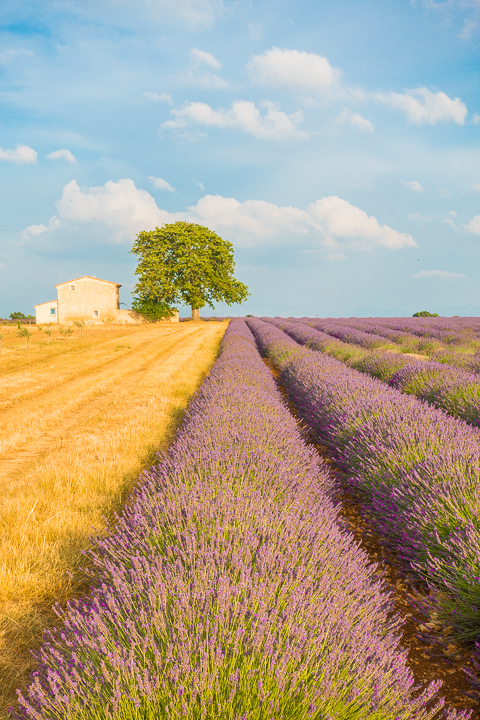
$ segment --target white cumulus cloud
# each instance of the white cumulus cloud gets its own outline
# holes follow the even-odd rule
[[[368,216],[363,210],[336,196],[322,198],[311,204],[305,209],[293,207],[284,207],[258,200],[248,200],[242,203],[233,198],[207,195],[189,210],[190,216],[199,218],[202,224],[206,224],[217,231],[233,238],[243,246],[262,244],[289,244],[293,243],[298,244],[298,238],[303,238],[303,245],[321,247],[331,253],[348,246],[360,250],[370,250],[380,247],[392,249],[416,246],[415,240],[408,234],[399,232],[385,225],[381,225],[373,216]]]
[[[420,193],[424,191],[424,187],[417,181],[403,181],[402,179],[401,183],[407,188],[411,191],[416,193]]]
[[[176,189],[167,181],[161,178],[158,178],[153,176],[149,176],[148,179],[151,181],[154,188],[164,190],[170,192],[176,192]]]
[[[373,132],[374,128],[371,122],[358,113],[354,113],[348,109],[344,109],[336,116],[335,121],[336,124],[348,124],[361,132]]]
[[[379,93],[372,95],[376,100],[385,104],[390,108],[403,111],[411,123],[418,124],[428,124],[432,125],[442,121],[452,121],[463,126],[467,113],[467,108],[460,98],[450,98],[443,92],[431,92],[425,86],[415,89],[407,90],[403,93],[390,92],[386,93]]]
[[[33,149],[25,145],[17,145],[16,149],[6,149],[0,148],[0,160],[13,162],[16,164],[37,164],[37,152]]]
[[[48,227],[44,225],[29,226],[23,233],[31,237],[61,227],[62,231],[73,230],[80,225],[94,224],[103,230],[106,226],[110,230],[107,238],[116,242],[131,242],[138,232],[180,220],[206,225],[224,237],[241,246],[290,245],[321,250],[331,258],[344,257],[344,251],[349,248],[366,251],[378,248],[397,249],[417,246],[411,235],[399,232],[386,225],[381,225],[375,217],[367,215],[363,210],[336,196],[322,198],[304,208],[281,206],[261,200],[247,200],[243,202],[218,195],[207,195],[183,212],[171,213],[159,208],[149,193],[136,187],[132,179],[124,179],[117,182],[110,181],[100,187],[80,188],[75,180],[65,185],[62,196],[56,204],[56,214],[51,219]]]
[[[431,278],[445,280],[456,280],[466,278],[467,276],[461,273],[454,273],[446,271],[436,270],[422,270],[412,275],[413,278],[421,280]]]
[[[254,83],[259,85],[278,88],[284,88],[299,93],[321,93],[336,89],[340,79],[341,72],[330,64],[327,58],[321,55],[296,50],[284,49],[274,47],[260,55],[253,56],[247,67]]]
[[[262,115],[254,102],[241,100],[233,102],[229,111],[222,108],[216,110],[204,102],[189,102],[182,108],[171,110],[176,119],[163,123],[161,127],[165,129],[184,127],[188,124],[197,124],[225,129],[236,129],[259,138],[274,140],[281,140],[294,136],[304,138],[308,137],[308,134],[296,128],[303,120],[303,115],[301,111],[288,115],[278,109],[272,103],[266,103],[266,113]]]
[[[476,192],[480,193],[480,183],[477,183],[473,185],[472,184],[471,189],[475,192]]]
[[[142,230],[152,230],[157,226],[169,221],[170,214],[158,208],[153,197],[146,191],[136,187],[134,181],[130,179],[122,179],[117,182],[109,181],[103,186],[99,187],[80,188],[76,181],[72,180],[64,187],[62,196],[56,204],[57,215],[62,224],[82,224],[93,223],[107,225],[112,231],[111,237],[114,242],[122,242],[132,240],[137,233]]]
[[[27,227],[23,232],[24,236],[26,237],[28,236],[33,237],[38,235],[48,230],[50,228],[43,224],[39,224],[37,225],[32,225]]]
[[[405,247],[413,247],[417,245],[411,235],[399,232],[386,225],[381,225],[374,216],[368,216],[366,212],[344,200],[336,196],[331,196],[317,201],[308,207],[314,226],[320,229],[324,234],[326,239],[334,241],[341,239],[347,240],[352,247],[364,250],[369,250],[379,246],[391,249],[399,249]]]
[[[72,164],[76,164],[77,160],[70,150],[66,149],[58,149],[60,150],[50,152],[46,157],[49,159],[64,159],[68,162]]]
[[[468,224],[466,224],[463,226],[466,231],[471,233],[480,235],[480,215],[475,215]]]
[[[221,63],[217,60],[213,54],[203,51],[202,51],[197,48],[193,48],[190,52],[191,58],[194,65],[206,65],[214,69],[220,69]]]

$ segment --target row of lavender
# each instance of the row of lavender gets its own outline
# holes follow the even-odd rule
[[[341,530],[332,496],[333,482],[326,467],[303,441],[294,420],[284,404],[243,320],[231,322],[223,343],[222,354],[191,405],[187,417],[169,455],[147,473],[113,532],[95,539],[90,597],[68,603],[61,616],[61,627],[48,635],[38,656],[39,668],[14,717],[27,719],[84,720],[155,720],[166,718],[245,720],[295,719],[338,720],[426,720],[438,716],[443,701],[435,700],[439,682],[420,690],[406,666],[406,653],[398,647],[399,620],[392,616],[392,601],[348,532]],[[451,710],[444,714],[450,720],[468,719],[470,713]]]
[[[472,353],[455,352],[454,347],[461,345],[477,350],[480,345],[480,325],[477,318],[473,319],[476,323],[464,324],[446,323],[446,319],[442,319],[442,325],[425,324],[421,323],[418,318],[401,318],[386,320],[381,318],[373,319],[359,319],[355,318],[345,319],[333,319],[301,318],[304,322],[318,329],[347,342],[353,342],[363,347],[372,348],[394,343],[400,346],[403,351],[415,351],[439,354],[438,359],[444,362],[449,362],[448,358],[442,358],[446,345],[448,354],[457,360],[458,364],[467,363]]]
[[[332,357],[301,347],[274,325],[256,319],[248,322],[261,349],[279,368],[282,380],[301,416],[323,442],[328,444],[364,499],[364,509],[387,544],[394,550],[409,573],[413,569],[431,588],[428,603],[430,610],[439,621],[451,626],[453,634],[460,640],[476,640],[480,633],[480,446],[477,430],[433,407],[346,366]]]
[[[480,427],[480,377],[463,369],[432,361],[416,360],[398,353],[377,352],[357,354],[351,350],[352,346],[299,321],[291,322],[275,319],[267,320],[283,330],[297,342],[312,349],[327,353],[348,362],[354,368],[386,382],[393,387],[405,393],[414,395],[446,411],[454,417],[462,419],[476,427]],[[476,357],[476,368],[480,369],[480,358]]]
[[[392,326],[379,324],[381,320],[357,319],[327,321],[315,319],[304,318],[300,319],[310,326],[342,341],[355,344],[367,349],[384,347],[390,343],[390,349],[398,349],[402,352],[416,352],[427,353],[432,361],[463,368],[468,372],[480,375],[480,324],[477,318],[470,318],[476,323],[451,329],[444,328],[416,327],[414,318],[398,319],[392,322]],[[476,353],[456,350],[455,345],[469,346]]]

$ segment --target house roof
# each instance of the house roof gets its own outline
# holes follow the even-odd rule
[[[42,305],[50,305],[57,304],[58,300],[53,300],[55,301],[48,301],[40,304],[34,305],[35,309],[37,307],[39,307]]]
[[[78,281],[84,279],[92,279],[101,282],[116,285],[117,287],[121,287],[121,284],[115,283],[90,276],[82,276],[82,277],[67,281],[54,286],[55,287],[57,288],[63,285]]]

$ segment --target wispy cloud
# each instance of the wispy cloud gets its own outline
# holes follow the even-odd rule
[[[427,124],[434,125],[439,122],[452,121],[463,126],[468,111],[466,105],[458,98],[451,99],[443,92],[433,93],[425,87],[415,89],[407,90],[403,93],[390,92],[386,93],[375,93],[371,96],[378,101],[385,104],[391,109],[397,109],[404,112],[409,122],[416,124]]]
[[[435,218],[432,214],[427,215],[423,215],[419,213],[412,213],[407,215],[407,218],[412,221],[425,223],[426,222],[430,222],[434,220]]]
[[[466,278],[467,276],[461,273],[455,273],[446,271],[436,270],[422,270],[411,276],[414,278],[420,280],[430,279],[451,280],[458,280]]]
[[[373,132],[374,128],[371,122],[358,113],[354,113],[348,109],[343,109],[335,119],[335,124],[347,124],[362,132]]]
[[[213,54],[200,50],[197,48],[193,48],[190,52],[190,56],[194,65],[198,66],[202,65],[206,65],[212,68],[217,70],[221,68],[221,64]]]
[[[169,104],[173,105],[173,103],[172,99],[170,95],[166,93],[162,93],[158,94],[153,92],[145,91],[143,95],[147,97],[150,99],[155,101],[166,102]]]
[[[401,183],[407,188],[411,191],[416,193],[420,193],[424,192],[424,187],[417,181],[407,181],[401,180]]]
[[[50,152],[46,157],[49,159],[53,159],[55,160],[60,159],[64,159],[68,162],[72,164],[76,164],[77,160],[70,150],[64,148],[56,151]]]
[[[224,129],[235,129],[258,138],[273,140],[283,140],[290,137],[307,138],[309,133],[299,130],[298,126],[303,120],[303,115],[301,111],[288,115],[281,111],[272,103],[262,103],[266,108],[266,113],[262,115],[255,103],[250,101],[241,100],[233,102],[229,111],[222,108],[215,110],[206,103],[196,102],[187,103],[183,108],[171,110],[176,119],[163,123],[161,127],[165,129],[181,128],[191,124],[197,124]]]
[[[180,74],[178,78],[182,83],[205,89],[226,89],[230,84],[216,72],[202,71],[205,66],[213,70],[220,70],[221,64],[215,56],[208,52],[193,48],[190,52],[191,68],[185,72]]]
[[[32,238],[54,229],[60,226],[61,222],[58,217],[55,215],[50,218],[48,226],[44,224],[34,224],[27,227],[22,231],[21,236],[24,240]]]
[[[151,181],[154,188],[170,192],[176,192],[176,189],[167,181],[161,178],[159,178],[154,176],[150,176],[147,178]]]

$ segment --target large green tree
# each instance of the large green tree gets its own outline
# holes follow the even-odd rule
[[[229,305],[243,302],[249,294],[247,286],[235,279],[233,273],[235,267],[232,244],[205,227],[197,224],[179,221],[148,232],[144,231],[138,234],[132,249],[131,253],[138,256],[138,264],[135,273],[139,279],[134,289],[135,297],[134,307],[142,313],[142,307],[146,308],[155,305],[160,308],[168,308],[180,303],[190,305],[192,312],[192,320],[199,320],[199,310],[207,304],[214,309],[214,302],[223,301]]]

